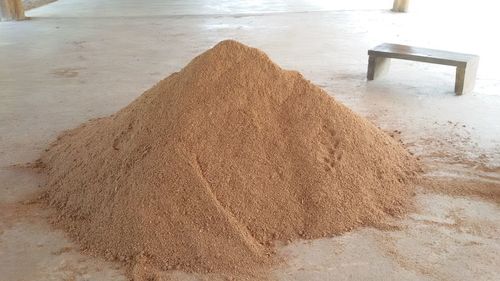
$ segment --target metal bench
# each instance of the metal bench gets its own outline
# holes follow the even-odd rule
[[[387,71],[390,63],[390,58],[425,62],[430,63],[454,66],[456,67],[455,89],[455,93],[460,95],[473,89],[476,77],[476,73],[479,60],[479,56],[475,55],[451,52],[446,51],[422,48],[395,44],[384,43],[368,51],[369,59],[367,75],[367,80],[373,80]]]

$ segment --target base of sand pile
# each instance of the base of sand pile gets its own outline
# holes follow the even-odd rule
[[[136,262],[164,270],[173,268],[191,272],[248,272],[273,263],[272,242],[315,238],[336,235],[359,227],[380,225],[387,217],[402,215],[411,203],[412,190],[409,186],[419,170],[417,162],[400,144],[295,72],[281,69],[262,52],[234,41],[224,41],[194,59],[184,68],[161,81],[130,104],[112,116],[90,121],[61,135],[41,157],[48,180],[43,200],[57,211],[56,222],[87,250],[109,258],[132,263]]]

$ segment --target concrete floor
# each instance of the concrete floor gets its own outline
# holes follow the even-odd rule
[[[413,13],[395,14],[383,9],[391,6],[391,1],[371,1],[367,10],[359,10],[363,1],[287,1],[271,0],[249,1],[208,1],[61,0],[28,12],[29,22],[0,22],[0,280],[125,280],[124,271],[119,265],[84,255],[61,232],[50,227],[46,221],[47,211],[16,204],[34,192],[43,181],[40,176],[16,169],[11,165],[36,160],[39,154],[60,131],[71,128],[90,118],[111,114],[127,104],[157,81],[182,67],[193,57],[223,39],[232,38],[262,49],[283,67],[300,71],[310,80],[329,91],[333,96],[386,130],[401,130],[403,141],[429,165],[431,174],[461,177],[500,184],[500,77],[498,69],[500,43],[491,39],[491,33],[477,31],[499,26],[499,21],[487,6],[455,6],[453,14],[447,13],[445,21],[430,2],[422,0]],[[388,231],[362,229],[336,238],[296,242],[277,249],[287,262],[269,274],[279,280],[500,280],[500,205],[474,197],[456,197],[419,191],[417,198],[419,209],[398,223],[400,230]],[[454,69],[448,67],[393,60],[390,72],[384,78],[369,83],[365,81],[367,49],[381,42],[403,43],[479,54],[481,58],[476,88],[473,93],[458,97],[453,94]],[[174,280],[197,280],[205,277],[175,272],[164,274]]]

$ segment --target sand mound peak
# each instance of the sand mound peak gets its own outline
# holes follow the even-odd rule
[[[215,45],[214,47],[203,53],[194,59],[193,63],[199,60],[205,62],[207,67],[218,65],[236,65],[243,61],[251,61],[264,67],[264,66],[275,68],[277,67],[269,58],[265,53],[256,48],[253,48],[234,40],[224,40]],[[221,58],[225,58],[222,61]]]
[[[92,251],[123,260],[134,260],[137,256],[146,257],[148,262],[163,269],[178,268],[189,271],[244,271],[257,265],[270,263],[271,241],[328,236],[345,232],[360,226],[377,225],[387,216],[403,213],[411,192],[405,185],[418,168],[414,159],[394,140],[307,81],[297,72],[282,70],[260,51],[231,40],[224,41],[197,57],[183,69],[161,81],[115,115],[89,122],[62,135],[40,159],[46,164],[48,177],[46,201],[59,210],[59,222],[85,247]]]

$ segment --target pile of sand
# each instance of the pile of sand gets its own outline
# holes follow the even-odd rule
[[[378,225],[387,216],[403,213],[412,192],[406,186],[418,168],[414,160],[400,144],[313,85],[297,72],[282,70],[262,52],[233,41],[224,41],[196,58],[183,69],[161,81],[129,105],[112,116],[91,121],[63,134],[40,159],[46,166],[48,182],[44,198],[59,211],[58,221],[83,247],[108,257],[128,261],[140,256],[161,269],[179,268],[187,271],[208,272],[240,271],[271,262],[271,241],[329,236],[347,231],[357,227]]]

